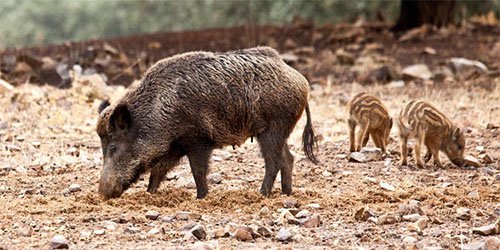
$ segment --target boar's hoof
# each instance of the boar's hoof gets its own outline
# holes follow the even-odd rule
[[[196,198],[199,199],[203,199],[207,196],[208,192],[209,191],[200,191],[202,192],[197,192],[197,194]]]

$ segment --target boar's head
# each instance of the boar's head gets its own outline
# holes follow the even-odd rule
[[[454,128],[444,139],[442,146],[442,150],[445,152],[448,157],[455,165],[460,167],[465,164],[464,158],[465,144],[465,137],[463,133],[460,128]]]
[[[137,151],[138,143],[136,143],[134,123],[132,116],[126,104],[118,104],[116,107],[110,106],[109,102],[104,101],[99,108],[99,117],[96,130],[100,138],[103,154],[103,166],[99,186],[99,193],[106,199],[119,197],[129,186],[137,180],[144,170],[140,163],[141,162],[138,156],[139,150]]]

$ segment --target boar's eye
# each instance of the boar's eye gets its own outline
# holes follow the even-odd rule
[[[117,148],[115,144],[112,144],[108,146],[108,151],[109,155],[112,155],[116,152]]]

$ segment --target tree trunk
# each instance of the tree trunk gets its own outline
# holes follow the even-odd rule
[[[446,26],[453,23],[455,5],[456,1],[454,0],[429,0],[401,0],[400,16],[396,24],[392,29],[392,31],[399,32],[408,30],[426,24],[436,25],[437,27]]]

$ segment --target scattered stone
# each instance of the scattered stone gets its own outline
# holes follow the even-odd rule
[[[32,228],[28,226],[24,226],[26,227],[22,227],[18,229],[18,234],[21,236],[27,237],[31,237],[31,236],[33,232]]]
[[[192,221],[189,221],[181,227],[180,228],[179,230],[182,231],[188,231],[192,229],[198,225],[196,222]]]
[[[292,224],[299,225],[300,223],[290,211],[291,210],[285,209],[280,213],[280,214],[276,220],[274,222],[275,224],[280,225],[284,225],[288,223]]]
[[[16,172],[21,174],[25,174],[27,173],[27,169],[23,166],[18,166],[20,167],[16,167],[15,170]]]
[[[396,189],[395,187],[390,184],[384,182],[380,182],[380,187],[386,190],[391,191],[395,191]]]
[[[473,157],[474,156],[467,155],[467,157],[466,155],[464,159],[465,161],[467,166],[478,167],[482,167],[482,165],[477,158]]]
[[[262,236],[266,238],[271,237],[271,232],[268,228],[264,227],[260,226],[262,227],[260,227],[257,229],[257,233],[258,233]]]
[[[197,238],[189,231],[187,231],[184,235],[182,240],[186,242],[193,242],[197,240]]]
[[[367,207],[362,207],[355,212],[354,216],[355,220],[360,221],[366,221],[371,217],[376,217],[376,214]]]
[[[69,242],[66,238],[65,236],[61,235],[55,235],[52,239],[50,243],[51,250],[52,249],[68,249],[69,247]]]
[[[415,222],[419,220],[422,216],[419,214],[408,214],[410,215],[406,215],[402,216],[402,219],[405,221]]]
[[[81,186],[78,184],[71,184],[68,189],[69,189],[69,191],[73,193],[74,192],[82,191],[81,190]]]
[[[425,47],[423,51],[425,53],[431,55],[436,55],[436,50],[434,48],[430,47]]]
[[[161,221],[167,223],[172,223],[175,217],[173,216],[161,216]]]
[[[458,219],[465,220],[469,220],[471,217],[471,213],[470,209],[462,207],[459,207],[456,212],[456,216]]]
[[[360,152],[353,152],[349,154],[349,157],[351,161],[362,163],[380,160],[383,154],[382,152],[379,148],[369,147],[365,147],[360,150]]]
[[[213,245],[208,243],[202,242],[196,242],[192,245],[187,247],[186,249],[189,250],[211,250],[216,249]]]
[[[417,241],[417,239],[411,236],[407,236],[405,237],[404,237],[402,241],[403,243],[403,244],[407,245],[411,245],[416,243]]]
[[[278,232],[276,238],[280,241],[288,241],[292,239],[292,235],[289,230],[285,228],[281,228]]]
[[[480,160],[483,164],[490,164],[494,162],[492,158],[487,154],[485,153],[483,153],[478,156]]]
[[[110,230],[115,230],[117,227],[117,223],[116,223],[112,221],[104,221],[102,224],[105,229]]]
[[[149,235],[155,235],[160,233],[164,233],[164,229],[162,228],[155,228],[157,227],[150,229],[148,232]]]
[[[242,226],[238,226],[240,227],[237,227],[234,233],[234,236],[237,240],[242,241],[248,241],[253,240],[253,239],[252,235],[253,231],[250,227]]]
[[[146,212],[145,217],[148,219],[152,220],[156,220],[159,216],[160,215],[159,212],[151,210],[150,210]]]
[[[262,217],[266,217],[270,215],[271,213],[268,207],[265,206],[261,208],[259,212],[259,216]]]
[[[423,216],[416,221],[417,222],[411,223],[408,226],[408,230],[416,232],[420,234],[427,226],[429,222],[429,218],[427,216]]]
[[[93,234],[96,235],[101,235],[105,234],[105,230],[103,229],[97,229],[93,231]]]
[[[134,217],[128,214],[122,214],[117,220],[116,218],[116,222],[122,224],[128,223],[134,220]]]
[[[484,236],[495,235],[500,233],[500,219],[498,219],[495,223],[479,227],[473,228],[473,233],[478,234]]]
[[[500,128],[500,125],[498,124],[488,123],[486,127],[486,129],[491,130]]]
[[[387,84],[387,87],[392,88],[401,88],[405,86],[405,82],[401,80],[396,80],[398,81],[392,81]]]
[[[429,80],[433,76],[432,73],[427,66],[428,65],[422,64],[416,64],[407,67],[402,70],[403,78],[405,81],[410,80],[418,79],[425,80]]]
[[[312,203],[308,204],[305,206],[306,208],[319,209],[321,208],[320,204],[315,203]]]
[[[214,238],[216,239],[225,237],[229,237],[230,236],[229,232],[222,228],[220,228],[214,231]]]
[[[451,58],[449,62],[450,66],[455,73],[460,73],[467,70],[473,69],[477,69],[484,72],[488,71],[488,70],[487,66],[483,63],[478,61],[469,60],[464,58]]]
[[[383,225],[388,224],[392,224],[397,223],[400,221],[400,217],[392,213],[386,213],[378,217],[378,224]]]
[[[478,241],[467,244],[461,244],[460,246],[460,250],[488,250],[488,248],[486,248],[486,246],[485,242],[481,242]]]
[[[305,218],[309,217],[310,213],[308,210],[302,210],[298,212],[295,216],[297,218],[302,219],[300,218]]]
[[[410,204],[401,204],[398,209],[398,214],[401,216],[416,214],[423,215],[424,213],[421,207],[418,205],[414,203],[412,204],[408,203]]]
[[[140,232],[141,230],[141,228],[132,226],[128,226],[130,227],[125,228],[124,232],[127,233],[132,234],[136,234]]]
[[[342,49],[338,49],[335,53],[336,56],[339,63],[343,65],[353,65],[355,61],[354,55]]]
[[[197,225],[199,226],[195,226],[190,232],[199,240],[205,240],[207,236],[207,234],[203,226]]]
[[[310,219],[304,222],[304,227],[309,228],[314,228],[319,227],[321,223],[320,216],[318,215],[313,215]]]
[[[210,174],[207,178],[209,183],[214,184],[219,184],[221,183],[223,178],[221,174],[219,173],[214,173]]]
[[[369,217],[367,221],[375,224],[378,224],[378,218],[376,217]]]
[[[201,219],[201,215],[196,213],[184,212],[178,212],[175,216],[176,219],[181,220],[189,220],[189,219],[193,220],[197,220]]]
[[[290,198],[288,198],[283,201],[283,204],[286,209],[287,208],[294,208],[298,207],[298,204],[296,199]]]

